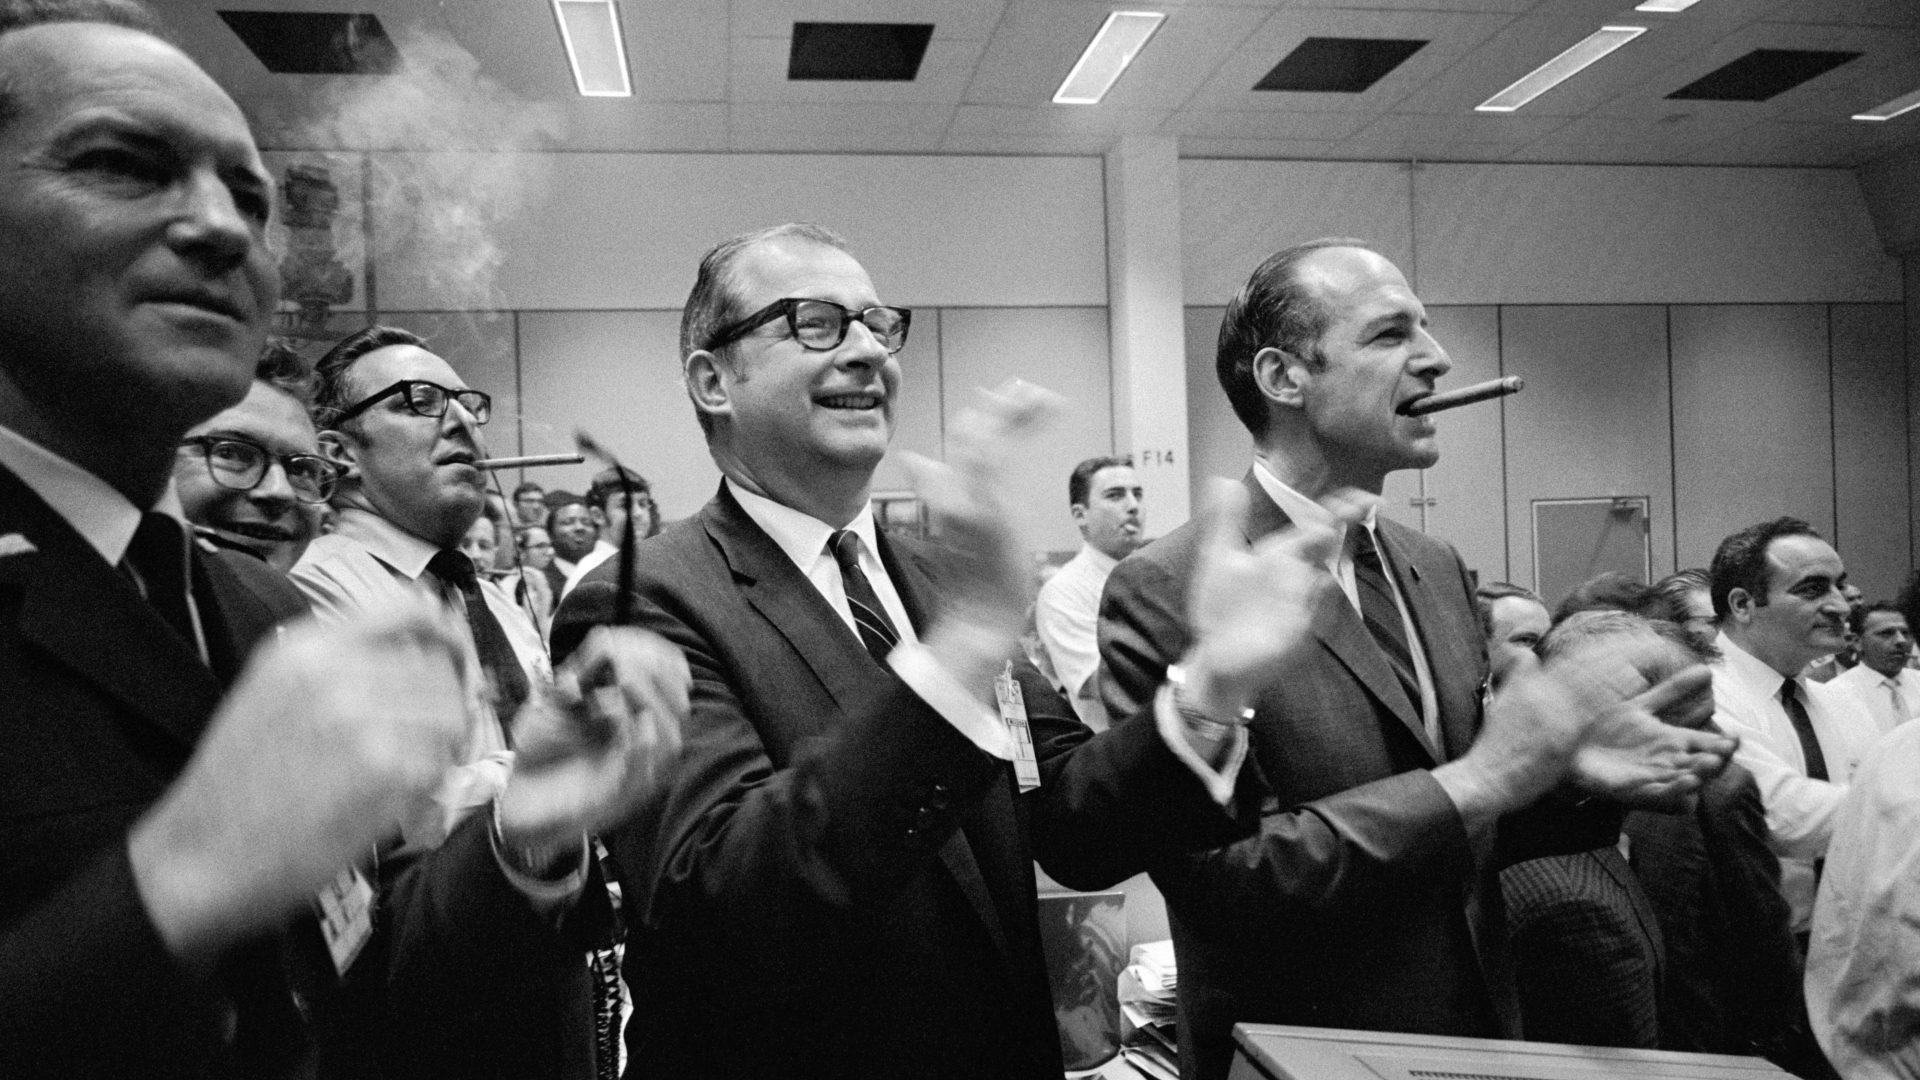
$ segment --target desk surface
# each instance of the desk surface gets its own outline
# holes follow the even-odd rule
[[[1483,1080],[1598,1080],[1605,1077],[1625,1077],[1637,1080],[1792,1080],[1791,1076],[1761,1058],[1575,1046],[1557,1044],[1264,1025],[1241,1024],[1234,1027],[1238,1050],[1230,1080]]]

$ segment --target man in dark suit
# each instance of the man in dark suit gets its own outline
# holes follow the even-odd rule
[[[1029,387],[948,425],[948,467],[921,461],[919,487],[945,547],[878,532],[868,500],[872,476],[890,438],[909,313],[880,305],[872,281],[834,235],[792,224],[729,240],[705,256],[682,323],[685,382],[725,483],[703,510],[635,548],[631,616],[686,650],[695,685],[686,751],[669,787],[608,840],[632,917],[627,965],[638,1017],[627,1033],[637,1075],[1057,1078],[1062,1065],[1038,943],[1032,858],[1076,876],[1103,876],[1117,852],[1214,847],[1250,823],[1222,811],[1205,779],[1215,762],[1245,751],[1229,724],[1164,711],[1093,740],[1066,704],[1024,660],[1011,668],[1036,748],[1038,789],[1021,794],[1020,736],[995,713],[991,688],[1017,653],[1031,573],[995,500],[1034,408]],[[1299,638],[1267,625],[1318,587],[1290,552],[1327,532],[1251,551],[1229,543],[1214,555],[1219,600],[1200,637],[1229,647],[1191,658],[1193,677],[1229,699],[1266,654]],[[552,636],[558,657],[589,627],[618,618],[620,559],[593,570],[562,605]],[[1117,775],[1155,790],[1156,799],[1113,802],[1106,782]]]
[[[1591,849],[1615,836],[1619,813],[1540,799],[1565,784],[1655,798],[1690,789],[1725,762],[1729,741],[1662,725],[1646,712],[1698,687],[1698,671],[1624,704],[1618,699],[1637,678],[1521,662],[1483,725],[1479,694],[1487,663],[1469,575],[1452,547],[1380,517],[1349,526],[1323,570],[1339,583],[1311,612],[1315,644],[1293,657],[1258,700],[1235,800],[1261,809],[1257,830],[1203,855],[1140,858],[1165,893],[1179,961],[1183,1075],[1224,1077],[1232,1057],[1231,1024],[1244,1021],[1480,1036],[1519,1034],[1493,871],[1516,856]],[[1330,521],[1323,499],[1346,488],[1378,494],[1387,473],[1437,461],[1434,420],[1400,415],[1397,408],[1429,393],[1451,363],[1427,330],[1426,312],[1395,267],[1356,241],[1321,241],[1281,251],[1261,266],[1226,311],[1217,361],[1223,389],[1255,440],[1255,465],[1245,479],[1250,541],[1297,523]],[[1202,535],[1190,524],[1124,561],[1107,583],[1100,631],[1110,710],[1124,716],[1143,702],[1190,643],[1189,593]]]
[[[306,917],[321,892],[434,793],[467,735],[459,632],[430,611],[415,608],[328,629],[274,626],[305,607],[287,583],[254,559],[195,547],[168,481],[182,435],[246,395],[278,292],[265,235],[272,189],[240,110],[192,61],[166,41],[149,13],[126,0],[0,3],[0,431],[0,792],[0,1066],[9,1077],[308,1076],[332,1015],[295,996],[333,947],[361,944],[351,895],[318,922]],[[512,962],[511,943],[464,941],[458,913],[487,897],[469,892],[416,904],[422,953]],[[545,765],[586,765],[558,796],[577,804],[580,781],[619,781],[621,761],[569,759],[571,721],[583,708],[544,711],[526,741]],[[608,708],[589,724],[610,756],[635,741],[629,709]],[[458,992],[437,1001],[447,1017],[472,1001]],[[492,860],[485,827],[465,839]],[[566,816],[552,805],[529,808],[528,819]]]

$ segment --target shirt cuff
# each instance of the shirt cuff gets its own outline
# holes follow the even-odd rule
[[[1236,724],[1229,740],[1227,757],[1218,771],[1202,759],[1190,743],[1187,725],[1181,719],[1174,703],[1172,684],[1163,684],[1156,695],[1153,705],[1156,723],[1160,736],[1174,755],[1198,777],[1216,803],[1224,807],[1231,803],[1238,775],[1247,754],[1248,738],[1244,726]]]
[[[1016,756],[1013,739],[1004,722],[943,667],[928,648],[918,642],[903,642],[888,655],[888,662],[897,676],[927,704],[985,753],[1004,761],[1011,761]]]

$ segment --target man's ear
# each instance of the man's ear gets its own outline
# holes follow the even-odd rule
[[[1753,596],[1746,589],[1736,587],[1729,591],[1727,600],[1730,616],[1736,621],[1743,624],[1749,621],[1752,616],[1752,610],[1755,605]]]
[[[318,433],[317,438],[320,455],[343,467],[343,478],[359,480],[362,474],[357,461],[357,444],[351,437],[335,430],[326,430]]]
[[[734,377],[729,363],[708,350],[696,350],[688,355],[683,362],[683,376],[689,395],[697,410],[711,417],[731,416],[731,387]]]
[[[607,516],[604,510],[598,507],[589,507],[589,514],[590,518],[598,529],[604,530],[607,525]]]
[[[1084,532],[1086,525],[1087,505],[1083,503],[1070,504],[1070,513],[1077,526]]]
[[[1270,346],[1258,351],[1253,359],[1252,372],[1256,385],[1267,398],[1287,407],[1300,408],[1304,406],[1304,386],[1312,371],[1304,360],[1287,351]]]

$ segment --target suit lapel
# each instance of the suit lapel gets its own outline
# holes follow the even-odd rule
[[[1421,717],[1409,701],[1389,661],[1342,590],[1336,589],[1323,592],[1312,619],[1315,635],[1352,673],[1374,698],[1404,726],[1436,763],[1442,759],[1428,737]],[[1250,492],[1247,538],[1250,543],[1292,523],[1268,494],[1250,470],[1244,481]]]
[[[7,544],[15,553],[0,557],[0,591],[18,591],[18,633],[118,702],[132,715],[150,723],[190,749],[221,698],[221,685],[199,656],[87,542],[10,472],[0,468],[0,538],[18,535],[24,544]]]
[[[870,696],[871,660],[863,645],[781,548],[748,516],[722,484],[721,493],[702,510],[702,523],[722,552],[734,574],[742,596],[781,633],[841,709],[848,711]]]
[[[1443,605],[1437,592],[1443,583],[1459,581],[1458,567],[1451,557],[1441,558],[1442,546],[1425,542],[1425,537],[1383,518],[1380,533],[1388,540],[1396,582],[1407,602],[1427,657],[1434,682],[1448,759],[1467,752],[1477,731],[1478,683],[1473,677],[1481,668],[1475,651],[1482,640],[1479,626],[1461,624],[1458,605]]]

